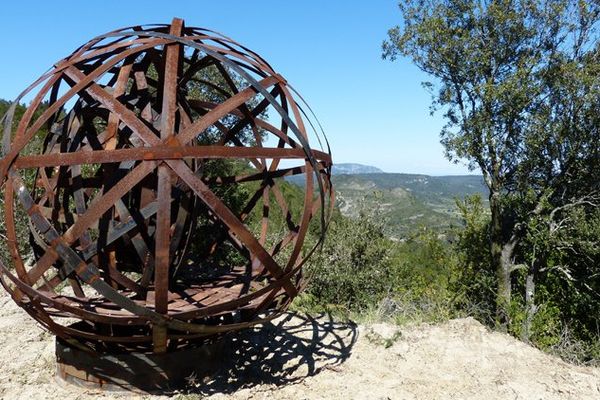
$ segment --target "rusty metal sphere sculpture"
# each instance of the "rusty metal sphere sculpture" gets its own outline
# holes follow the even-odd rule
[[[311,111],[281,75],[257,54],[216,32],[185,26],[179,18],[168,25],[138,26],[114,31],[91,40],[52,68],[22,94],[4,117],[0,174],[5,202],[0,220],[5,222],[6,239],[0,249],[1,282],[18,304],[47,329],[74,346],[96,351],[107,349],[161,353],[182,348],[196,340],[261,323],[281,312],[304,287],[303,265],[320,240],[304,245],[309,228],[324,233],[332,200],[330,181],[331,159],[329,149],[313,150],[316,130]],[[303,175],[303,199],[289,199],[285,178],[295,175]],[[26,95],[33,99],[18,123],[13,123],[16,106]],[[63,318],[75,318],[78,322],[66,324]]]

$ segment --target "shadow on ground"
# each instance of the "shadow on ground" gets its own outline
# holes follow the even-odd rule
[[[265,384],[281,385],[298,382],[325,369],[334,369],[348,359],[357,338],[357,326],[351,322],[335,322],[329,314],[310,316],[293,313],[285,313],[282,317],[255,329],[240,332],[230,337],[223,355],[224,362],[216,373],[203,379],[197,379],[193,376],[188,378],[188,392],[206,395],[217,393],[231,393],[240,389]]]

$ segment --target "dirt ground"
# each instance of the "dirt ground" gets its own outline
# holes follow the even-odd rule
[[[459,319],[435,326],[425,325],[398,328],[384,323],[366,326],[335,322],[325,316],[309,317],[289,314],[262,328],[244,333],[228,351],[227,362],[209,379],[201,380],[189,379],[189,390],[184,394],[173,393],[168,396],[143,396],[87,390],[57,381],[54,376],[54,342],[52,336],[44,332],[3,293],[0,297],[0,399],[48,399],[52,400],[132,398],[223,399],[515,399],[600,399],[600,369],[574,366],[541,352],[506,335],[491,332],[473,319]]]

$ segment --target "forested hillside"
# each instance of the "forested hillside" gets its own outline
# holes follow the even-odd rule
[[[433,229],[439,232],[443,232],[460,223],[460,216],[455,202],[469,195],[478,194],[485,196],[485,187],[481,176],[433,176],[410,174],[386,173],[370,173],[368,174],[351,174],[334,175],[333,181],[337,199],[337,204],[343,214],[347,216],[356,217],[360,211],[366,209],[375,210],[386,222],[386,232],[395,239],[404,239],[414,230],[420,227],[425,227]]]

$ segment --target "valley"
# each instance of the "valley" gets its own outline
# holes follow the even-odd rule
[[[456,201],[470,195],[479,194],[487,202],[487,189],[480,175],[449,176],[432,176],[416,174],[373,172],[362,172],[366,169],[358,168],[352,163],[355,173],[337,173],[334,168],[333,184],[336,194],[336,203],[342,214],[352,217],[362,212],[368,212],[385,219],[388,233],[392,238],[400,240],[419,227],[424,227],[442,232],[459,223]],[[337,171],[348,171],[342,163]],[[363,166],[370,170],[374,167]]]

